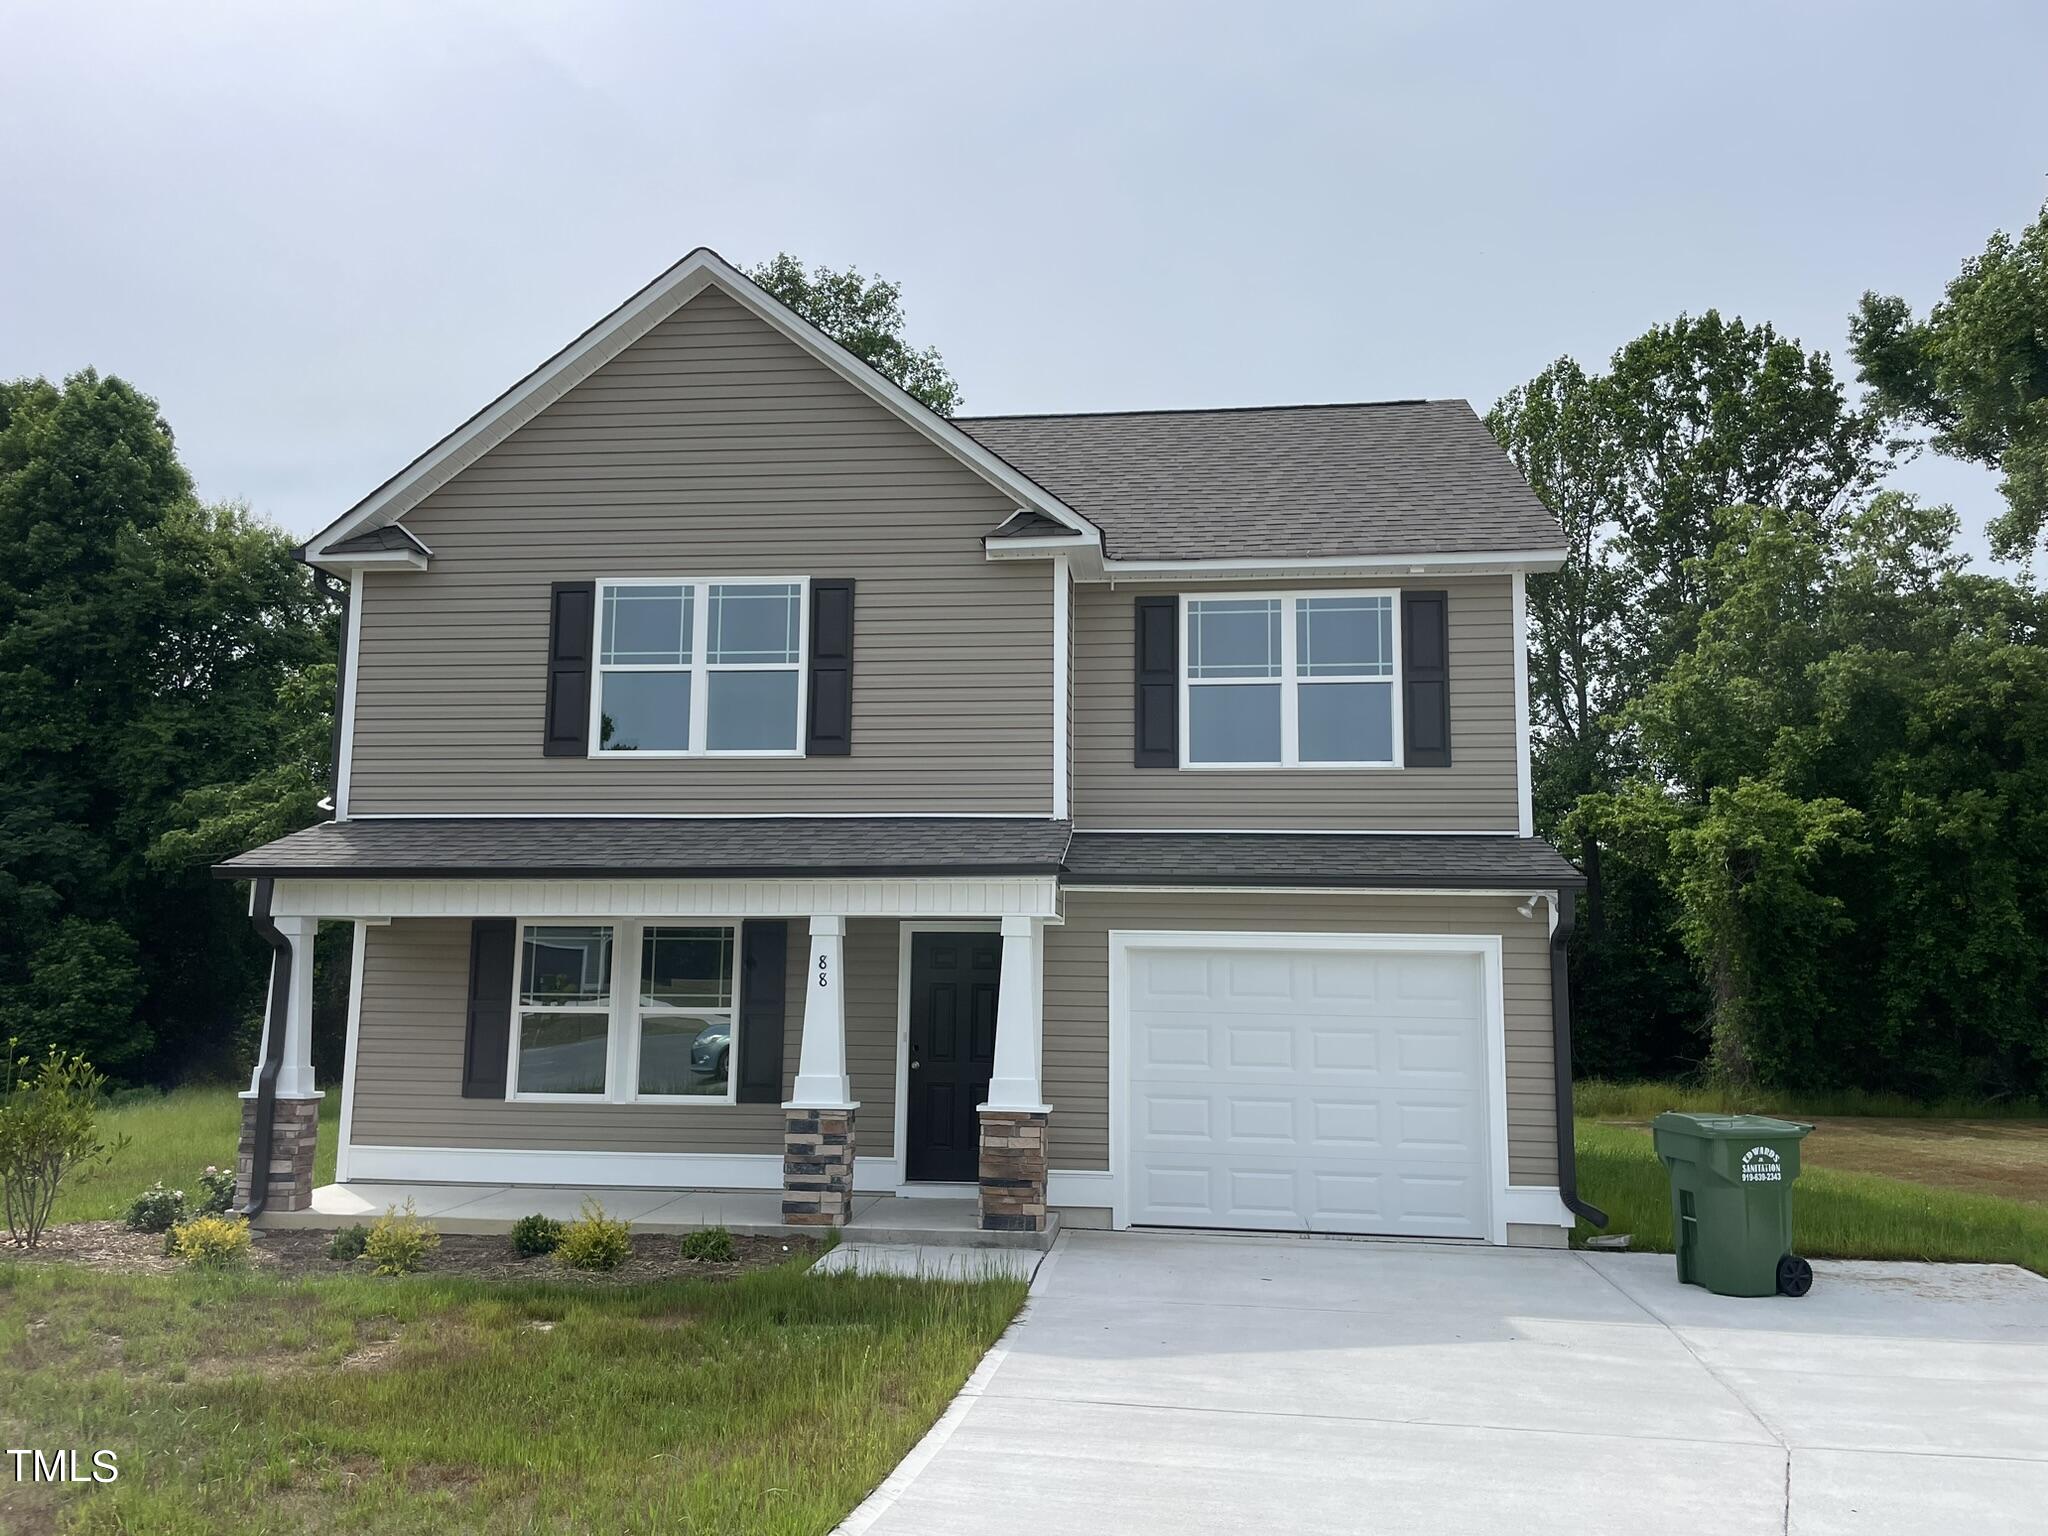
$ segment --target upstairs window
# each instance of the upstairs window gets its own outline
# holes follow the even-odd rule
[[[597,686],[592,690],[593,739],[600,754],[685,755],[801,755],[806,584],[801,580],[741,581],[652,579],[598,582]]]
[[[1285,767],[1324,768],[1398,766],[1399,719],[1397,593],[1360,591],[1189,597],[1184,604],[1181,763],[1193,767]]]

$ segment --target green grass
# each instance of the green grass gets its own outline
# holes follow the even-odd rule
[[[1765,1113],[1782,1117],[1843,1116],[1948,1119],[2048,1118],[2048,1106],[2033,1100],[1989,1100],[1954,1098],[1927,1100],[1849,1090],[1818,1094],[1799,1094],[1762,1090],[1744,1091],[1667,1081],[1621,1083],[1586,1079],[1574,1085],[1575,1112],[1581,1118],[1646,1120],[1667,1109],[1698,1113]]]
[[[197,1177],[208,1164],[232,1168],[240,1128],[241,1102],[234,1087],[185,1087],[160,1096],[131,1100],[102,1113],[101,1128],[109,1143],[125,1134],[130,1144],[111,1164],[69,1182],[60,1190],[52,1220],[58,1223],[122,1218],[136,1195],[158,1178],[172,1187],[195,1191]],[[331,1091],[321,1102],[315,1173],[316,1185],[333,1181],[340,1095]]]
[[[2048,1276],[2048,1207],[1987,1195],[1969,1194],[1877,1175],[1818,1168],[1804,1166],[1792,1194],[1796,1249],[1807,1257],[2014,1263]],[[1581,1196],[1610,1214],[1609,1232],[1632,1234],[1635,1247],[1668,1253],[1672,1245],[1668,1178],[1646,1130],[1579,1119],[1576,1129],[1579,1184]],[[1581,1221],[1573,1240],[1580,1244],[1595,1231]]]
[[[826,1532],[881,1479],[927,1428],[1024,1300],[1021,1281],[964,1285],[875,1277],[811,1277],[794,1265],[719,1282],[685,1280],[610,1292],[543,1283],[492,1284],[423,1275],[394,1281],[355,1276],[288,1282],[251,1275],[117,1276],[56,1264],[0,1264],[0,1432],[6,1445],[115,1450],[122,1475],[114,1485],[52,1488],[0,1479],[0,1529],[213,1536],[223,1531],[306,1532]]]

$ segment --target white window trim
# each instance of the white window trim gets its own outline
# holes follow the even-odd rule
[[[1227,590],[1177,595],[1178,768],[1187,772],[1342,772],[1398,770],[1404,767],[1403,669],[1401,591],[1397,588],[1313,588],[1282,590]],[[1388,599],[1391,604],[1392,671],[1387,678],[1335,678],[1307,680],[1306,686],[1347,682],[1386,682],[1390,689],[1392,758],[1388,761],[1304,762],[1299,759],[1298,692],[1305,682],[1296,675],[1298,602],[1313,598],[1349,598]],[[1280,677],[1190,680],[1189,607],[1191,602],[1280,600]],[[1273,761],[1195,762],[1190,753],[1190,694],[1191,686],[1277,685],[1281,688],[1281,759]]]
[[[806,756],[810,601],[810,577],[795,575],[678,575],[596,579],[591,642],[591,676],[587,756],[594,760],[701,758],[802,758]],[[795,585],[798,589],[795,745],[792,749],[711,749],[704,745],[683,749],[606,749],[602,744],[602,704],[604,675],[610,672],[684,672],[691,678],[689,740],[696,744],[707,740],[709,679],[711,672],[789,671],[787,663],[710,663],[708,653],[710,587],[725,585]],[[604,598],[608,589],[678,585],[692,589],[691,661],[686,665],[629,664],[607,665],[602,661]]]
[[[724,1108],[736,1105],[742,1037],[740,1010],[742,920],[736,917],[681,915],[628,919],[578,916],[524,916],[516,921],[506,1084],[508,1102],[562,1104]],[[646,929],[667,927],[726,928],[732,932],[732,1002],[729,1009],[704,1009],[705,1014],[729,1013],[732,1024],[725,1095],[651,1095],[638,1093],[640,1042],[640,974],[642,943]],[[524,950],[528,931],[535,926],[610,928],[612,935],[611,997],[604,1008],[521,1004],[521,984]],[[607,1018],[605,1091],[601,1094],[521,1092],[517,1085],[524,1016],[529,1012],[602,1012]],[[622,966],[621,955],[629,956],[629,971]]]

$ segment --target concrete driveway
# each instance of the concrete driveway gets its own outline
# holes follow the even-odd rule
[[[1731,1301],[1677,1285],[1669,1256],[1579,1254],[1344,1241],[1075,1232],[1063,1236],[1039,1270],[1026,1311],[925,1441],[841,1529],[876,1536],[1296,1532],[1499,1533],[1697,1531],[1744,1533],[2004,1532],[2048,1529],[2048,1281],[2011,1267],[1822,1263],[1806,1299]]]

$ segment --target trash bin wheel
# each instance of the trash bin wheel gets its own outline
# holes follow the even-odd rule
[[[1778,1294],[1790,1297],[1802,1297],[1810,1291],[1813,1283],[1813,1272],[1810,1263],[1803,1258],[1792,1254],[1785,1254],[1778,1262],[1776,1276]]]

